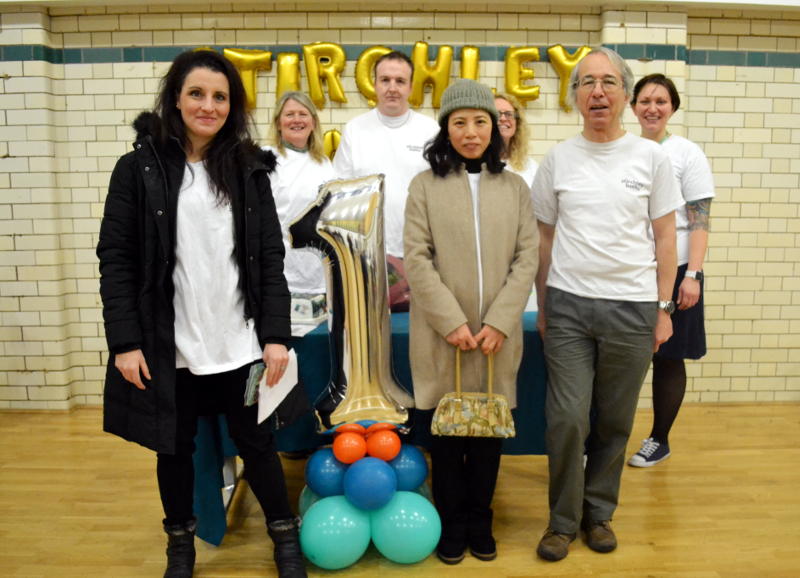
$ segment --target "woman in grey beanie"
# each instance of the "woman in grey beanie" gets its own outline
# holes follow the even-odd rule
[[[410,330],[410,353],[418,427],[429,427],[433,411],[445,393],[454,390],[455,348],[461,349],[462,390],[485,391],[487,355],[494,354],[494,391],[505,395],[511,407],[516,406],[516,375],[522,355],[522,314],[529,295],[538,263],[538,238],[527,185],[518,175],[502,170],[503,141],[497,126],[497,114],[491,89],[474,81],[461,79],[449,86],[443,94],[439,117],[440,131],[423,153],[431,168],[412,179],[406,206],[404,234],[406,274],[411,287]],[[444,563],[455,564],[463,559],[467,549],[480,560],[492,560],[498,555],[492,529],[492,500],[498,474],[502,444],[501,438],[433,436],[430,446],[434,500],[442,521],[442,534],[436,553]]]

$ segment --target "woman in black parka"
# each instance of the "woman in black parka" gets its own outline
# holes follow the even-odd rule
[[[104,430],[157,451],[157,474],[168,537],[166,577],[191,576],[194,567],[193,454],[198,415],[225,412],[229,430],[243,460],[246,478],[264,511],[270,536],[275,543],[275,558],[280,577],[306,576],[298,539],[298,525],[289,504],[283,472],[268,423],[257,424],[257,405],[244,406],[244,393],[251,365],[264,360],[268,385],[275,385],[285,371],[290,333],[290,298],[283,272],[284,248],[268,177],[275,165],[274,155],[260,150],[250,138],[244,90],[238,73],[228,60],[214,51],[202,50],[180,53],[163,79],[154,113],[142,113],[133,124],[138,134],[133,151],[120,158],[111,177],[97,250],[106,335],[110,353],[104,392]]]

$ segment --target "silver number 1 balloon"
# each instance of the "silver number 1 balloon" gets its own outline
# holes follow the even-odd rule
[[[334,355],[333,380],[329,387],[328,411],[319,411],[320,419],[326,427],[365,419],[402,424],[408,420],[407,408],[414,406],[413,398],[396,382],[391,369],[391,329],[383,225],[383,174],[353,179],[331,181],[321,186],[317,199],[290,226],[292,244],[295,248],[312,246],[322,250],[329,258],[329,301],[332,318],[331,344]]]

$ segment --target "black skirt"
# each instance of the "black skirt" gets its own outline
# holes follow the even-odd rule
[[[704,285],[701,280],[701,292],[697,305],[685,310],[676,309],[672,316],[673,334],[671,338],[661,346],[655,355],[670,359],[699,359],[706,354],[706,338],[704,322]],[[678,269],[673,291],[672,299],[676,302],[678,295],[678,289],[684,278],[688,265],[681,265]]]

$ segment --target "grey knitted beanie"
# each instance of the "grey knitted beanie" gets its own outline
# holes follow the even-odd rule
[[[489,87],[470,79],[458,79],[447,87],[442,95],[439,113],[440,122],[455,110],[464,108],[481,109],[489,113],[497,123],[498,115],[494,102],[494,97]]]

